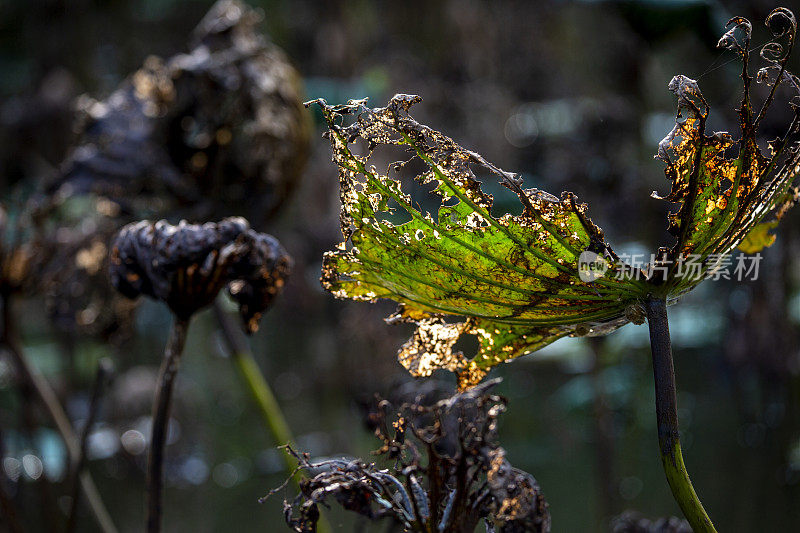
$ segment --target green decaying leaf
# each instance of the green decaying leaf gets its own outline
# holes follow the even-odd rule
[[[665,258],[672,270],[666,282],[668,293],[679,294],[690,290],[702,281],[704,272],[713,269],[720,255],[728,254],[738,247],[746,253],[754,253],[771,244],[775,237],[766,233],[796,201],[799,194],[792,184],[800,168],[800,158],[796,142],[800,115],[795,105],[793,120],[783,136],[769,143],[771,156],[764,155],[756,142],[758,126],[772,102],[777,88],[782,82],[795,94],[800,94],[798,78],[784,69],[795,39],[796,25],[792,12],[778,7],[766,20],[775,37],[788,41],[781,45],[774,41],[763,48],[762,55],[769,65],[758,72],[758,81],[769,86],[770,94],[756,115],[750,97],[750,76],[748,72],[748,60],[751,26],[745,18],[737,17],[727,23],[730,28],[717,45],[732,50],[743,60],[743,97],[739,109],[740,137],[736,142],[725,132],[706,134],[705,127],[710,111],[696,82],[684,76],[675,76],[669,86],[678,98],[678,113],[675,127],[660,144],[657,157],[667,162],[666,175],[672,182],[671,192],[662,199],[680,204],[678,210],[670,215],[669,230],[678,240]],[[703,265],[700,275],[692,278],[678,276],[674,271],[680,262],[694,254]],[[726,151],[736,151],[735,157],[726,156]],[[680,122],[683,111],[689,116]]]
[[[678,240],[671,250],[662,248],[647,273],[623,263],[606,244],[601,230],[587,218],[585,206],[571,193],[563,193],[560,199],[537,189],[521,189],[521,180],[410,117],[409,110],[421,98],[396,94],[386,107],[370,109],[363,99],[336,107],[316,99],[326,120],[335,163],[339,169],[343,242],[324,257],[321,284],[337,297],[365,301],[387,298],[399,303],[398,311],[386,321],[415,323],[417,330],[399,351],[399,361],[415,376],[426,376],[441,368],[457,373],[461,389],[476,384],[495,365],[536,350],[564,336],[603,335],[629,322],[642,323],[641,301],[651,295],[674,300],[700,283],[719,263],[719,257],[740,247],[749,253],[772,243],[768,232],[799,197],[792,183],[800,168],[797,138],[800,115],[797,110],[785,135],[770,143],[771,157],[763,155],[756,141],[758,126],[782,82],[800,95],[800,80],[784,68],[797,31],[794,16],[780,7],[766,21],[775,38],[789,40],[783,45],[773,42],[763,46],[762,55],[769,63],[757,78],[769,86],[770,94],[756,115],[749,97],[748,54],[750,23],[739,17],[718,44],[735,51],[742,57],[744,94],[740,111],[741,136],[736,143],[728,133],[705,134],[709,109],[696,81],[677,75],[669,85],[679,101],[675,127],[659,145],[657,157],[667,163],[666,175],[673,185],[665,200],[678,205],[669,218],[669,229]],[[482,190],[477,176],[492,178],[516,194],[522,205],[521,215],[493,215],[493,198]],[[435,193],[439,203],[432,212],[425,211],[400,185],[406,174]],[[602,275],[583,282],[579,273],[579,256],[586,250],[609,269]],[[455,347],[464,334],[478,338],[478,354],[470,359]],[[698,275],[682,277],[679,266],[689,255],[702,264]],[[727,156],[737,146],[737,156]]]
[[[774,234],[770,234],[769,231],[778,225],[778,221],[771,221],[758,224],[750,231],[737,248],[741,251],[747,254],[753,254],[759,252],[765,248],[770,246],[775,243],[776,237]]]
[[[334,158],[339,168],[342,206],[341,221],[345,242],[324,257],[322,285],[338,297],[369,301],[386,297],[402,304],[391,320],[415,322],[418,329],[401,350],[398,358],[414,375],[428,375],[440,367],[457,372],[462,388],[478,382],[492,366],[542,347],[566,335],[601,335],[627,322],[626,308],[635,304],[644,284],[605,244],[602,231],[586,217],[586,207],[568,192],[560,199],[535,189],[521,190],[520,180],[455,143],[452,139],[415,121],[407,111],[420,98],[397,94],[385,108],[368,109],[361,100],[336,108],[318,100],[328,123]],[[492,197],[481,190],[475,171],[497,176],[502,184],[517,194],[523,205],[522,215],[492,215]],[[424,170],[414,177],[419,183],[432,185],[441,202],[436,213],[422,212],[402,189],[399,174],[414,161]],[[578,274],[578,256],[587,249],[597,253],[611,265],[605,276],[591,283],[581,281]],[[405,161],[390,163],[385,174],[376,169],[377,150],[383,146],[401,147]],[[477,355],[471,360],[453,349],[459,336],[475,335],[480,343]],[[402,212],[411,220],[395,225],[385,218]],[[339,125],[345,114],[356,117],[349,126]],[[466,317],[461,322],[445,322],[444,315]],[[367,147],[365,155],[358,155],[359,144]]]

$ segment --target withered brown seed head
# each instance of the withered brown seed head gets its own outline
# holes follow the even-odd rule
[[[110,281],[119,292],[130,298],[146,295],[165,302],[179,318],[187,319],[195,312],[213,302],[220,290],[227,288],[232,298],[237,302],[247,333],[257,331],[259,319],[283,285],[291,267],[291,259],[275,237],[253,231],[246,220],[240,217],[230,217],[217,223],[189,224],[184,221],[175,226],[165,221],[154,222],[142,221],[124,226],[113,241],[110,256]]]
[[[319,517],[319,506],[334,500],[345,509],[373,521],[388,518],[405,527],[404,531],[477,531],[480,523],[491,524],[487,529],[501,533],[550,533],[551,527],[549,507],[535,477],[511,466],[498,439],[498,418],[505,411],[506,400],[490,391],[502,380],[495,379],[476,386],[468,391],[434,402],[421,388],[411,392],[415,399],[394,408],[391,402],[378,398],[370,408],[369,419],[376,435],[384,444],[375,454],[384,456],[390,466],[381,468],[371,461],[334,459],[311,463],[307,454],[299,454],[291,448],[287,449],[309,476],[300,482],[301,493],[291,502],[284,501],[285,521],[295,532],[308,533],[315,531]],[[273,489],[267,497],[281,490]]]

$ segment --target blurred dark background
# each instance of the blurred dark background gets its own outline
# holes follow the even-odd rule
[[[338,102],[365,97],[380,106],[396,91],[423,96],[413,115],[504,168],[522,173],[527,187],[576,192],[618,253],[647,253],[672,242],[665,229],[668,206],[649,195],[669,190],[660,164],[652,159],[658,142],[672,127],[676,102],[666,85],[676,73],[697,79],[712,108],[711,127],[736,132],[740,64],[714,47],[731,15],[746,15],[754,24],[753,48],[769,39],[763,21],[776,4],[762,0],[743,2],[684,1],[364,2],[250,1],[264,11],[263,31],[287,54],[304,79],[306,97]],[[757,281],[705,283],[671,311],[684,456],[698,492],[720,531],[792,531],[800,529],[800,238],[796,211],[779,227],[777,243],[765,251]],[[603,340],[567,339],[496,370],[510,404],[500,434],[511,463],[535,475],[551,505],[554,531],[607,531],[610,518],[629,508],[650,517],[680,515],[662,473],[657,445],[647,327],[629,325]],[[309,161],[296,193],[266,230],[280,239],[297,263],[290,282],[251,344],[298,438],[298,446],[315,456],[350,455],[367,457],[379,445],[364,428],[361,402],[411,384],[394,353],[411,331],[382,323],[393,305],[337,301],[319,287],[321,254],[339,242],[337,178],[317,112],[308,110],[315,123]],[[4,201],[20,188],[31,188],[57,171],[73,140],[73,102],[82,93],[103,99],[151,55],[167,57],[187,50],[188,36],[212,2],[168,0],[89,2],[0,0],[0,175]],[[280,495],[261,505],[256,500],[283,480],[279,452],[224,352],[212,315],[206,311],[193,324],[179,381],[167,472],[166,527],[168,531],[281,531]],[[22,334],[30,359],[52,383],[78,428],[83,421],[98,357],[113,356],[118,370],[90,439],[89,466],[121,531],[139,531],[143,520],[144,443],[154,379],[169,326],[169,314],[160,304],[141,302],[134,337],[118,348],[79,336],[68,357],[38,298],[21,301]],[[26,432],[20,421],[20,400],[9,363],[0,358],[0,422],[4,444],[2,469],[20,492],[30,522],[44,529],[36,478],[65,479],[64,447],[45,421]],[[782,100],[766,118],[765,140],[789,122],[790,111]],[[333,512],[332,521],[351,531],[353,518]],[[94,527],[84,509],[79,522],[87,532]],[[50,495],[55,505],[67,505],[57,491]],[[436,376],[448,388],[450,376]]]

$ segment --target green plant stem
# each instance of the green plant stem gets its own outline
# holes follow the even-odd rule
[[[717,533],[701,503],[692,485],[682,457],[678,425],[675,378],[665,298],[648,298],[644,303],[649,326],[655,386],[656,404],[656,412],[659,442],[663,467],[674,498],[691,526],[696,533]]]
[[[85,466],[87,445],[91,430],[97,418],[100,408],[101,399],[105,385],[112,371],[113,366],[110,359],[104,358],[98,361],[98,367],[90,399],[88,416],[81,435],[80,444],[80,454],[78,460],[72,467],[71,480],[71,499],[69,512],[67,518],[66,533],[74,533],[77,523],[77,512],[80,502],[79,477]]]
[[[28,384],[52,421],[65,444],[70,464],[74,464],[79,460],[80,452],[80,445],[75,432],[54,391],[47,382],[29,363],[23,352],[16,335],[16,328],[13,321],[11,307],[12,301],[9,294],[2,294],[0,298],[0,305],[2,309],[2,334],[0,340],[10,355],[18,374],[23,381]],[[78,475],[82,491],[87,500],[91,512],[100,530],[106,533],[116,533],[117,530],[103,502],[99,492],[89,472],[85,470]]]
[[[214,303],[214,313],[219,323],[224,340],[230,352],[230,356],[247,385],[253,399],[257,405],[262,416],[277,445],[295,444],[295,440],[276,398],[255,360],[243,334],[232,321],[219,304]],[[282,455],[287,473],[291,476],[296,470],[298,463],[289,453]]]
[[[152,533],[158,533],[161,529],[163,486],[163,466],[165,445],[170,415],[172,394],[174,389],[174,384],[179,368],[180,360],[185,344],[189,324],[189,320],[175,317],[165,351],[159,374],[153,406],[151,439],[148,459],[147,482],[147,532]]]
[[[255,360],[244,335],[216,301],[213,308],[225,342],[230,352],[230,356],[240,374],[247,385],[253,399],[257,405],[262,416],[273,437],[274,442],[278,445],[295,444],[295,439],[275,396]],[[282,454],[287,475],[291,477],[293,484],[298,487],[297,469],[298,463],[289,453]],[[317,526],[318,533],[328,533],[332,528],[321,514]]]
[[[250,352],[238,352],[233,358],[240,373],[246,382],[276,443],[287,444],[294,444],[294,439],[272,391],[266,382],[255,360]],[[282,453],[287,473],[291,474],[297,466],[296,460],[288,454]]]

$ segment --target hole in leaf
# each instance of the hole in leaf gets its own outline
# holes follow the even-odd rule
[[[478,339],[475,335],[465,334],[459,337],[453,347],[453,353],[462,352],[467,359],[471,360],[477,355],[479,348],[479,343]]]

